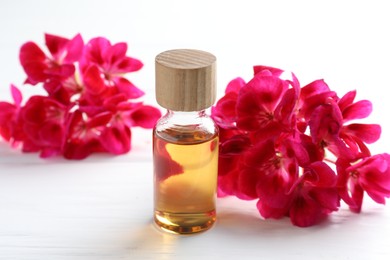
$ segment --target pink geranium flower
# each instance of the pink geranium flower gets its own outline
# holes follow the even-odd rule
[[[106,38],[100,37],[91,39],[87,44],[82,58],[80,63],[81,69],[83,73],[84,81],[88,87],[99,86],[98,90],[99,92],[108,91],[114,94],[123,93],[130,99],[137,98],[143,95],[145,93],[135,86],[127,79],[123,77],[123,74],[140,70],[143,66],[142,62],[134,58],[126,56],[127,48],[127,43],[119,43],[112,45]]]
[[[45,40],[49,55],[33,42],[28,42],[21,47],[20,54],[20,61],[27,76],[26,83],[34,85],[41,84],[47,92],[47,96],[31,96],[23,106],[20,92],[15,86],[11,86],[14,103],[0,102],[0,134],[6,140],[15,144],[22,143],[23,152],[40,152],[40,156],[45,158],[57,155],[61,155],[68,159],[82,159],[94,153],[105,152],[117,155],[131,151],[131,127],[152,128],[161,114],[159,110],[151,106],[145,105],[141,102],[130,102],[130,100],[140,97],[145,93],[136,87],[125,77],[127,73],[139,70],[143,66],[139,60],[126,56],[127,43],[118,43],[113,45],[106,39],[102,37],[94,38],[85,46],[80,34],[71,39],[45,34]]]
[[[51,56],[47,56],[40,48],[38,45],[33,42],[26,42],[21,48],[19,57],[22,65],[28,77],[27,82],[34,85],[40,82],[44,82],[52,77],[58,77],[64,80],[74,74],[75,68],[74,63],[80,58],[83,50],[83,41],[80,34],[77,35],[71,40],[61,37],[49,34],[45,34],[46,45],[50,52]]]
[[[231,81],[230,81],[226,88],[225,92],[225,96],[224,96],[217,102],[216,106],[212,107],[212,112],[214,120],[218,123],[220,127],[224,128],[231,129],[236,127],[237,116],[236,111],[236,106],[238,94],[240,90],[246,83],[242,78],[237,78]]]
[[[79,110],[77,110],[68,115],[66,122],[66,137],[65,135],[66,142],[64,143],[63,152],[64,157],[68,159],[83,159],[94,153],[103,152],[105,151],[101,144],[99,140],[102,132],[110,120],[112,116],[111,114],[106,112],[102,112],[91,117]]]
[[[254,78],[247,83],[239,77],[229,83],[224,95],[212,109],[212,116],[220,128],[220,145],[218,187],[218,196],[233,195],[241,199],[258,199],[257,208],[264,218],[281,218],[289,215],[292,224],[303,227],[310,226],[318,223],[339,208],[341,198],[347,202],[354,211],[360,210],[363,191],[365,191],[378,202],[384,202],[384,198],[389,196],[389,176],[387,172],[388,155],[373,160],[367,145],[379,139],[381,129],[379,125],[371,124],[348,123],[352,120],[365,118],[371,113],[372,107],[370,102],[365,100],[354,102],[356,91],[349,92],[340,99],[323,80],[316,80],[301,88],[298,80],[293,73],[288,75],[281,69],[264,66],[254,66]],[[337,175],[330,166],[337,161]],[[369,164],[371,172],[365,171]]]
[[[291,191],[292,200],[289,210],[289,215],[292,222],[294,224],[301,227],[306,227],[318,223],[328,216],[332,211],[337,211],[340,205],[340,200],[337,188],[336,189],[337,177],[333,170],[325,163],[320,161],[317,161],[304,168],[302,176],[296,182],[293,189]]]
[[[18,142],[23,139],[23,130],[21,129],[20,118],[20,111],[22,100],[22,95],[19,89],[15,86],[11,84],[11,87],[10,87],[13,100],[13,104],[8,102],[0,102],[0,134],[6,141],[11,142],[13,146],[17,146]]]
[[[69,39],[49,34],[45,34],[45,39],[46,45],[49,51],[50,55],[46,55],[44,51],[34,42],[26,42],[21,48],[19,58],[22,66],[27,75],[27,83],[34,85],[41,83],[50,96],[62,103],[68,104],[72,96],[80,92],[80,88],[76,82],[75,84],[75,73],[76,69],[75,64],[81,57],[84,47],[83,39],[79,33],[74,38]]]
[[[340,131],[340,137],[346,144],[350,149],[355,159],[366,157],[371,155],[369,150],[366,144],[370,144],[376,142],[380,138],[381,130],[380,125],[376,124],[362,124],[358,123],[346,124],[350,121],[358,119],[362,119],[367,117],[371,114],[372,110],[372,103],[367,100],[362,100],[357,102],[353,102],[356,96],[356,91],[351,91],[346,94],[339,100],[338,105],[342,114],[343,118],[343,125]]]
[[[67,112],[67,108],[57,101],[49,97],[41,96],[33,96],[27,101],[26,105],[22,108],[21,115],[23,119],[23,126],[25,134],[25,138],[23,141],[23,152],[36,152],[40,151],[40,156],[44,158],[60,154],[61,152],[64,141],[64,123]]]
[[[100,137],[100,141],[103,147],[112,154],[122,154],[127,152],[130,150],[131,128],[137,126],[145,128],[153,128],[155,123],[161,116],[160,111],[155,108],[150,106],[146,106],[141,103],[135,103],[127,102],[126,95],[118,95],[104,101],[104,105],[112,115],[111,119],[108,123],[109,127],[104,128]]]
[[[351,164],[344,160],[340,160],[337,162],[339,178],[338,182],[339,184],[340,194],[343,199],[350,207],[353,212],[360,212],[361,210],[364,194],[364,192],[376,202],[381,204],[385,204],[385,198],[390,198],[390,155],[386,153],[364,158],[359,162]]]
[[[248,131],[261,131],[267,134],[272,134],[281,131],[283,119],[275,113],[279,108],[278,107],[288,88],[288,84],[284,81],[267,73],[258,73],[240,92],[240,94],[237,100],[237,126],[242,129]]]

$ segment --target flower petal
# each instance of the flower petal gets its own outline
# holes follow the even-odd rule
[[[225,94],[226,94],[230,92],[238,93],[241,88],[246,84],[244,80],[242,78],[238,77],[230,81],[227,86],[225,90]]]
[[[279,219],[285,216],[288,212],[288,208],[287,206],[283,207],[279,207],[272,205],[267,204],[267,201],[265,200],[258,200],[257,204],[256,205],[259,212],[262,217],[266,219],[271,218],[275,219]]]
[[[348,106],[352,104],[356,96],[356,90],[355,90],[347,92],[338,102],[338,106],[339,105],[341,111],[345,111],[343,110]]]
[[[102,66],[105,64],[105,56],[108,50],[111,46],[111,44],[109,40],[103,37],[97,37],[92,39],[87,43],[87,44],[85,48],[85,56],[86,62],[84,59],[83,64],[84,65],[90,65],[89,62]]]
[[[220,127],[224,127],[226,128],[233,127],[235,126],[236,118],[236,111],[237,95],[238,94],[233,91],[231,91],[227,93],[220,99],[219,99],[216,105],[212,107],[212,116],[213,118]]]
[[[42,147],[46,146],[52,148],[50,149],[56,148],[55,151],[56,149],[59,153],[59,150],[62,144],[64,137],[64,131],[63,126],[55,122],[47,122],[39,128],[39,140],[34,140],[39,142],[42,146]]]
[[[272,75],[276,77],[279,77],[284,71],[278,68],[271,67],[269,66],[258,65],[253,67],[254,72],[254,76],[255,75],[262,72],[267,71],[271,72]]]
[[[63,154],[64,158],[69,159],[76,160],[80,160],[84,159],[94,153],[105,151],[102,147],[100,143],[97,139],[90,139],[90,140],[83,142],[85,141],[75,140],[70,140],[66,143],[64,147]]]
[[[67,43],[66,50],[66,55],[64,59],[64,62],[68,63],[72,63],[80,60],[84,47],[84,42],[80,34],[77,34],[76,36]]]
[[[323,93],[328,93],[330,90],[329,86],[325,83],[325,81],[321,79],[322,80],[316,80],[308,84],[301,89],[301,96],[302,100],[306,100],[309,96],[310,97]]]
[[[130,115],[131,121],[131,125],[134,126],[139,126],[143,128],[153,128],[155,125],[157,121],[161,116],[161,114],[160,110],[154,107],[146,105],[141,105],[143,106],[140,106],[136,109],[132,111]]]
[[[22,100],[22,93],[20,91],[15,85],[11,84],[11,92],[14,102],[14,104],[18,107],[20,107]]]
[[[93,116],[87,123],[87,127],[90,129],[95,128],[101,126],[105,126],[109,123],[112,118],[112,113],[111,113],[107,111],[103,112]]]
[[[104,128],[99,139],[103,147],[110,153],[117,155],[126,153],[130,151],[131,145],[131,133],[130,128],[127,127],[123,125],[116,125],[106,128]]]
[[[60,61],[63,57],[61,57],[64,52],[65,52],[65,48],[67,44],[69,41],[70,40],[63,37],[62,37],[50,34],[45,34],[45,42],[47,47],[52,55],[55,59],[56,61]]]
[[[368,117],[371,114],[372,110],[372,104],[370,101],[366,100],[362,100],[357,102],[346,107],[342,112],[343,117],[344,121],[346,121],[356,119],[360,119]]]
[[[10,119],[16,111],[16,109],[15,105],[11,104],[7,102],[2,102],[4,101],[0,102],[0,126],[6,124]]]
[[[94,95],[98,95],[102,93],[106,88],[104,81],[102,77],[102,74],[97,66],[93,65],[92,64],[85,72],[83,76],[83,80],[85,84],[86,88],[90,94]]]
[[[381,132],[381,126],[377,124],[352,124],[344,126],[342,130],[344,132],[342,133],[352,136],[356,137],[360,139],[364,142],[368,144],[374,143],[375,142],[380,138]]]
[[[305,172],[305,180],[311,182],[317,188],[324,188],[335,187],[337,180],[337,178],[333,170],[326,163],[321,161],[316,161],[318,162],[314,162],[306,169],[309,170]],[[314,179],[311,177],[315,176],[315,178]]]
[[[289,212],[290,219],[293,224],[300,227],[306,227],[311,226],[321,221],[326,215],[322,210],[319,204],[316,203],[313,199],[309,199],[302,197],[298,197],[294,202]]]
[[[29,82],[32,84],[37,84],[38,82],[42,82],[48,77],[44,72],[47,67],[46,63],[45,65],[46,56],[42,50],[33,42],[28,42],[23,44],[20,50],[19,58],[22,66],[29,78]]]
[[[125,57],[127,49],[127,44],[123,42],[121,43],[119,43],[115,44],[108,49],[106,53],[106,60],[107,64],[114,64],[121,60],[121,59]]]
[[[310,119],[309,123],[310,129],[310,133],[315,143],[318,143],[324,140],[332,140],[338,137],[340,131],[343,123],[342,120],[341,111],[339,111],[339,107],[333,104],[325,104],[317,107],[313,112]]]
[[[246,86],[241,89],[237,101],[237,126],[243,130],[252,131],[258,131],[264,128],[272,129],[268,125],[275,121],[273,119],[273,114],[275,109],[287,87],[285,83],[278,78],[270,76],[262,76],[258,73]]]
[[[115,84],[118,89],[119,92],[124,94],[126,95],[128,99],[135,99],[140,97],[144,95],[144,92],[131,83],[130,81],[125,78],[121,77],[114,79]]]
[[[134,58],[128,57],[124,57],[120,62],[116,64],[115,69],[112,70],[113,73],[123,73],[132,72],[140,70],[143,66],[143,63],[139,60]]]

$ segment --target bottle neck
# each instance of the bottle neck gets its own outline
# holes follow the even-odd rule
[[[184,117],[195,118],[207,116],[206,112],[205,110],[197,111],[176,111],[167,109],[167,115],[178,117]]]
[[[188,125],[197,124],[201,123],[203,119],[208,118],[208,115],[207,115],[205,110],[197,111],[193,111],[187,112],[181,111],[167,110],[167,112],[165,116],[164,116],[171,124],[180,125]]]

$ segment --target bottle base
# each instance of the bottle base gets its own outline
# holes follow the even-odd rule
[[[161,229],[167,232],[177,234],[192,234],[202,232],[207,230],[212,227],[216,220],[216,210],[211,211],[202,213],[172,213],[159,211],[155,211],[154,216],[154,220],[156,225]]]

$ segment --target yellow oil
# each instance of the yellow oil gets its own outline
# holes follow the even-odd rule
[[[154,218],[156,224],[161,228],[172,233],[185,234],[190,234],[203,231],[209,229],[214,223],[216,219],[216,211],[215,207],[217,180],[218,150],[218,139],[217,135],[208,135],[201,132],[187,133],[186,136],[180,136],[173,132],[166,132],[164,133],[154,134],[153,144],[154,160],[154,203],[155,207]]]

